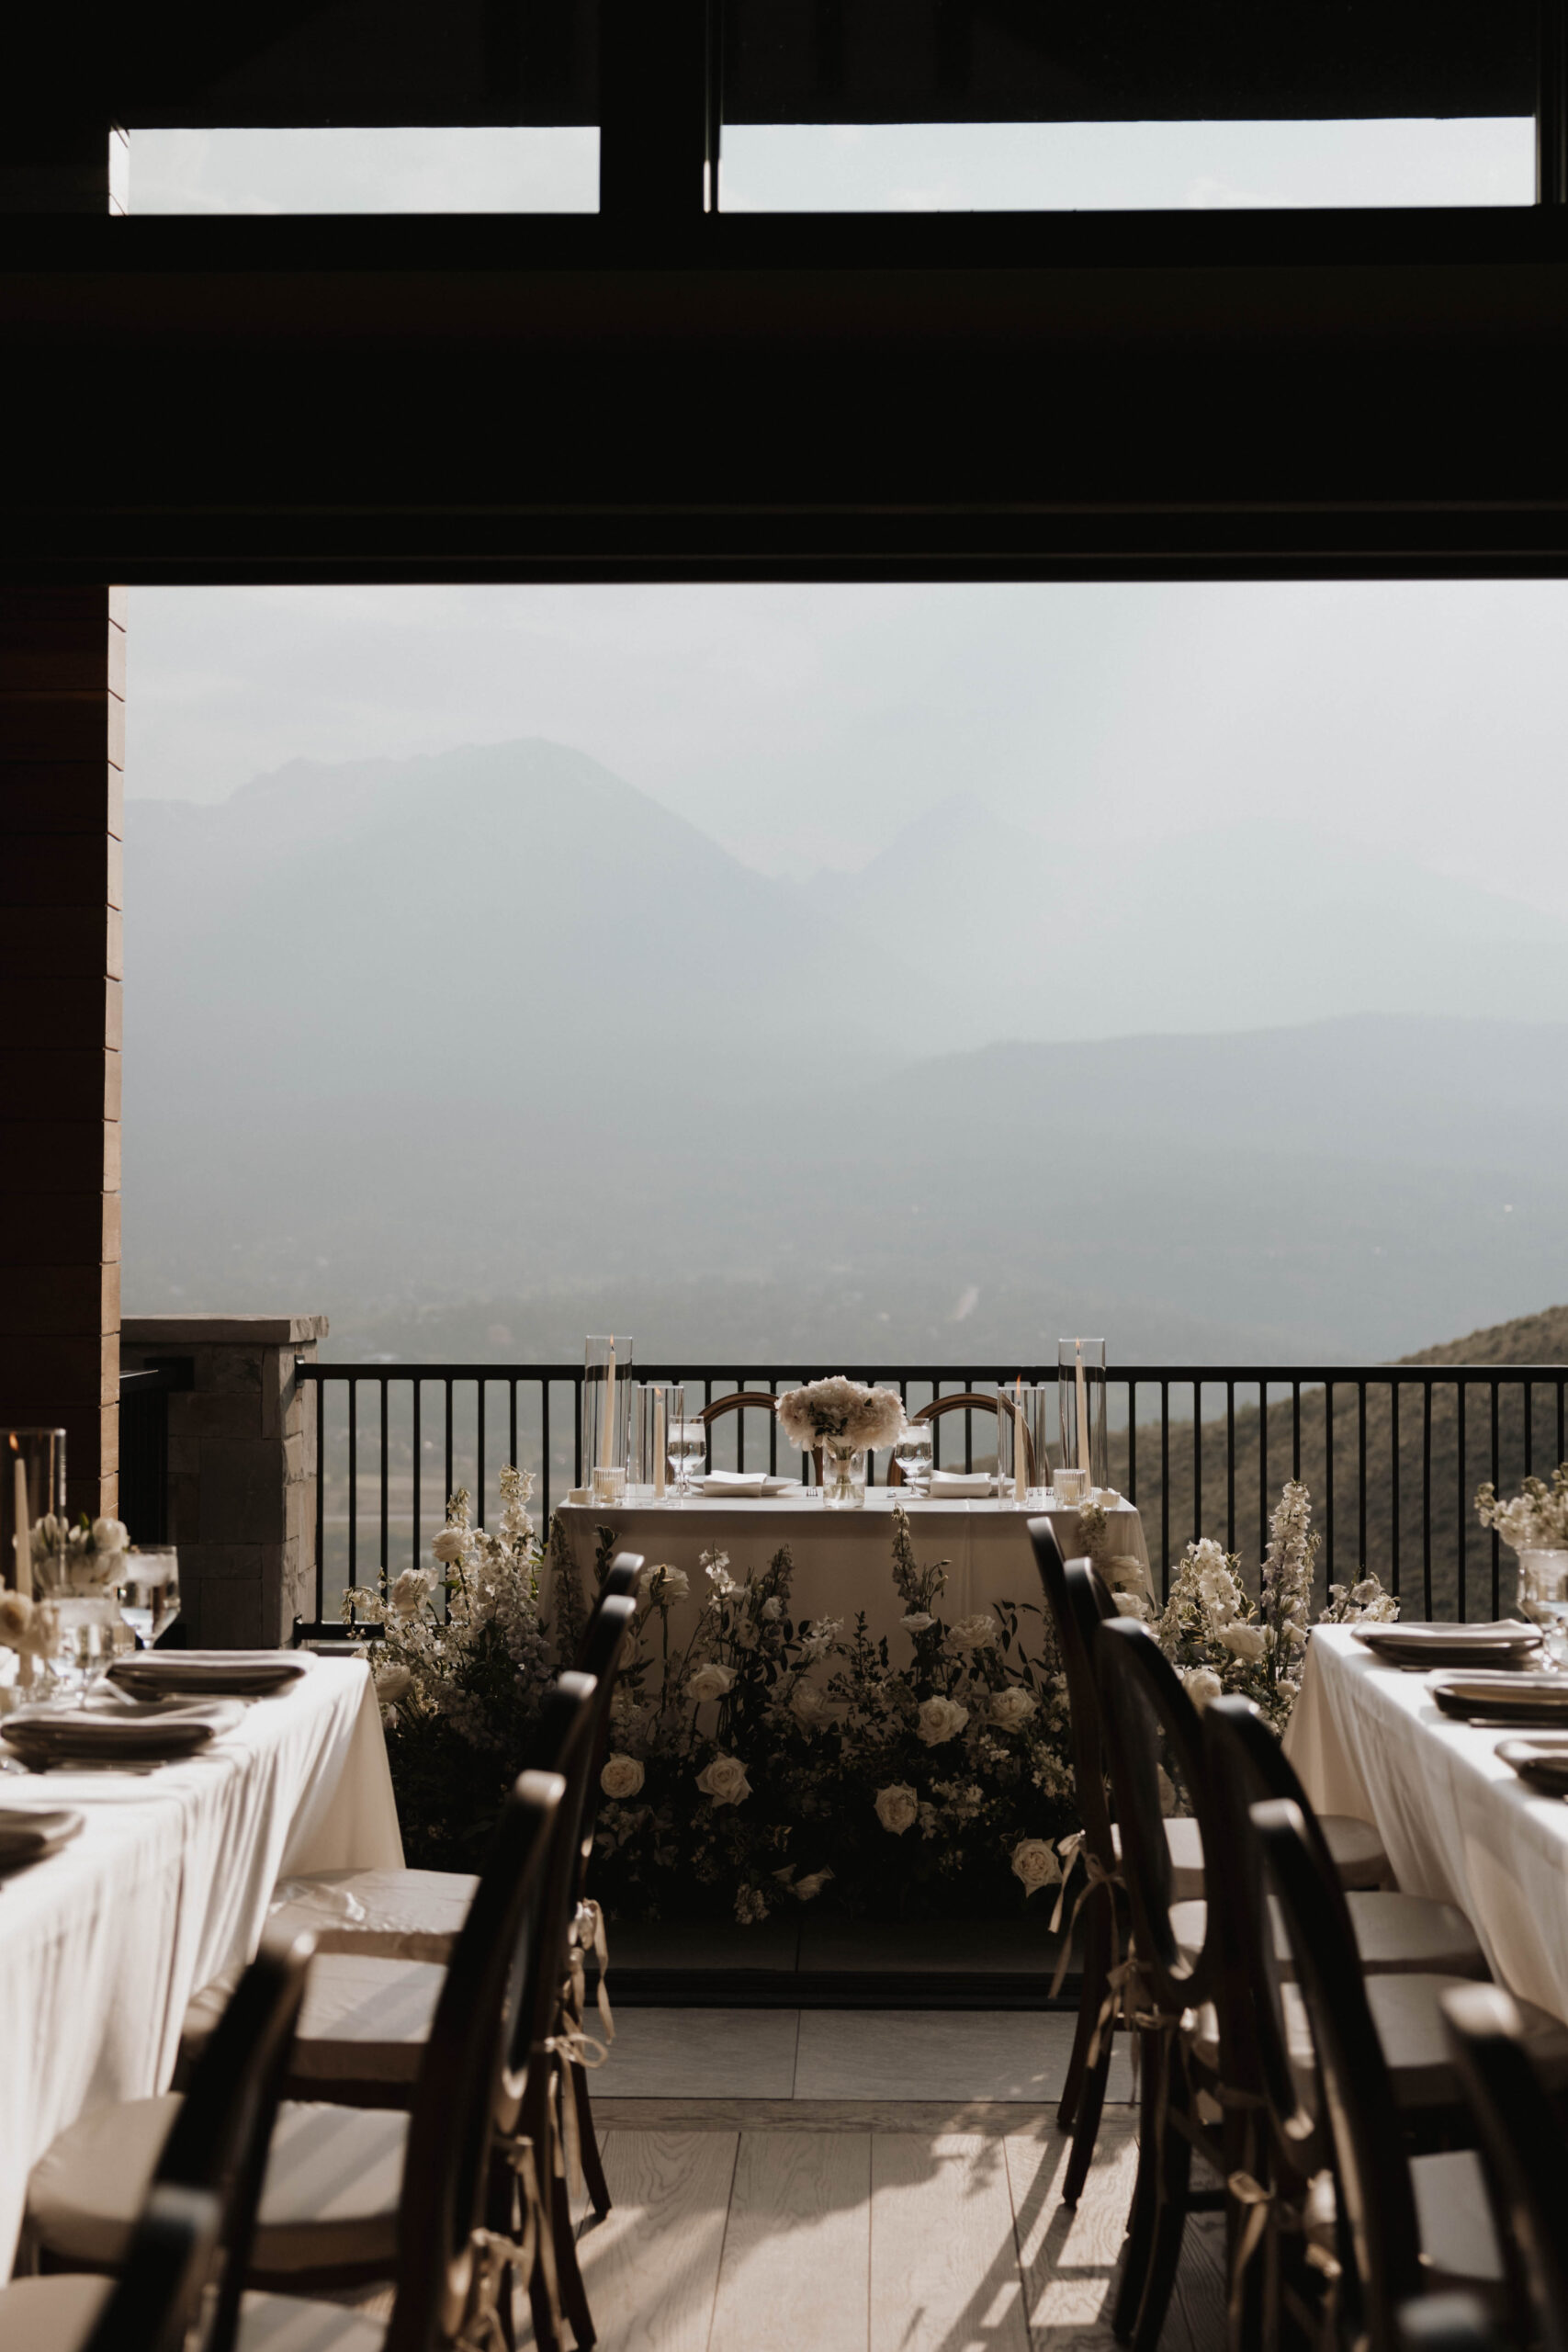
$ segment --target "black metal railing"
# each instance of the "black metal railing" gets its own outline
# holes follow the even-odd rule
[[[1424,1616],[1461,1617],[1499,1610],[1503,1560],[1498,1540],[1475,1521],[1473,1489],[1486,1477],[1507,1492],[1530,1470],[1548,1471],[1568,1454],[1568,1366],[1128,1366],[1108,1374],[1111,1482],[1139,1506],[1158,1584],[1191,1537],[1212,1534],[1254,1570],[1267,1543],[1269,1516],[1287,1476],[1306,1479],[1322,1536],[1318,1587],[1371,1570]],[[581,1366],[300,1363],[299,1380],[315,1390],[317,1615],[336,1611],[344,1585],[371,1582],[423,1557],[457,1485],[470,1488],[478,1520],[495,1508],[502,1463],[534,1471],[536,1512],[544,1519],[581,1477]],[[852,1375],[899,1388],[909,1410],[942,1394],[1009,1388],[1016,1376],[1054,1385],[1058,1367],[870,1367]],[[809,1367],[657,1363],[634,1366],[633,1378],[681,1380],[705,1403],[738,1387],[777,1392],[814,1374]],[[777,1422],[738,1412],[714,1425],[715,1466],[779,1465]],[[971,1410],[936,1422],[937,1461],[974,1467],[995,1456],[988,1413]],[[886,1476],[885,1454],[871,1464],[872,1480]]]

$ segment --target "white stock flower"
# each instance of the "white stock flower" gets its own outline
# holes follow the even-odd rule
[[[601,1772],[600,1783],[603,1792],[613,1801],[623,1801],[637,1795],[644,1786],[645,1773],[643,1763],[622,1752],[610,1755]]]
[[[446,1526],[437,1532],[432,1543],[432,1551],[435,1559],[445,1565],[453,1565],[462,1560],[472,1540],[470,1531],[456,1526]]]
[[[968,1720],[968,1711],[957,1702],[944,1697],[933,1696],[921,1702],[917,1713],[917,1732],[923,1743],[932,1746],[945,1743],[962,1732]]]
[[[919,1815],[919,1803],[915,1791],[908,1784],[894,1783],[879,1791],[874,1798],[874,1810],[884,1830],[900,1836],[915,1824]]]
[[[433,1579],[425,1571],[411,1568],[400,1573],[391,1587],[389,1598],[392,1609],[400,1617],[410,1618],[417,1612],[432,1589]]]
[[[687,1697],[694,1702],[700,1703],[718,1700],[728,1691],[735,1679],[734,1669],[716,1662],[708,1662],[698,1668],[687,1679]]]
[[[989,1708],[989,1721],[999,1728],[1010,1731],[1021,1728],[1036,1711],[1037,1702],[1032,1693],[1020,1685],[1010,1685],[993,1693]]]
[[[696,1785],[716,1805],[739,1804],[752,1792],[743,1764],[739,1758],[718,1755],[714,1758],[696,1777]]]
[[[684,1570],[668,1564],[658,1564],[643,1567],[638,1577],[639,1596],[656,1606],[670,1606],[688,1599],[690,1592],[690,1578]]]
[[[392,1705],[406,1695],[412,1686],[413,1675],[406,1665],[395,1664],[385,1668],[375,1674],[374,1686],[378,1702],[383,1705]]]
[[[722,1553],[700,1555],[700,1564],[704,1569],[714,1597],[728,1598],[739,1589],[728,1574],[729,1555]]]
[[[1263,1657],[1267,1645],[1265,1634],[1260,1627],[1243,1623],[1235,1623],[1224,1627],[1218,1635],[1221,1644],[1238,1658],[1247,1662],[1256,1662]]]
[[[1224,1687],[1220,1675],[1211,1668],[1200,1667],[1190,1670],[1183,1678],[1185,1689],[1195,1708],[1201,1712],[1212,1701],[1223,1695]]]
[[[1027,1896],[1043,1888],[1057,1883],[1062,1875],[1060,1863],[1049,1842],[1039,1838],[1024,1838],[1014,1847],[1010,1861],[1011,1871],[1021,1882]]]
[[[996,1620],[987,1613],[976,1613],[956,1621],[948,1630],[947,1638],[952,1646],[963,1650],[975,1650],[985,1646],[994,1641],[997,1630]]]

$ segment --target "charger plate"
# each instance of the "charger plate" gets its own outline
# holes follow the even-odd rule
[[[1568,1796],[1568,1732],[1556,1736],[1544,1736],[1536,1739],[1509,1739],[1499,1743],[1496,1753],[1518,1776],[1542,1793],[1558,1797]]]
[[[47,1857],[78,1836],[85,1825],[85,1814],[74,1808],[42,1808],[0,1805],[0,1873],[21,1868]]]
[[[118,1660],[108,1670],[107,1679],[134,1698],[209,1695],[261,1698],[289,1688],[310,1670],[310,1659],[296,1654],[239,1651],[158,1651],[154,1649]]]
[[[1513,1620],[1487,1623],[1467,1624],[1417,1623],[1355,1627],[1355,1637],[1384,1665],[1425,1670],[1437,1667],[1507,1668],[1527,1664],[1540,1649],[1543,1637],[1540,1628]]]
[[[1430,1689],[1437,1705],[1449,1715],[1473,1722],[1561,1726],[1568,1731],[1568,1674],[1524,1673],[1505,1674],[1455,1673],[1434,1679]]]

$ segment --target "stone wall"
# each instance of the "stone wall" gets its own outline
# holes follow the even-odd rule
[[[297,1357],[313,1359],[329,1329],[326,1316],[156,1317],[126,1317],[121,1331],[122,1363],[127,1370],[173,1360],[189,1364],[193,1385],[169,1396],[169,1540],[179,1547],[183,1616],[191,1646],[274,1647],[288,1639],[295,1614],[314,1617],[315,1523],[317,1476],[315,1415],[294,1373]]]

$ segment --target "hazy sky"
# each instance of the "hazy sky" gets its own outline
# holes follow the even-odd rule
[[[1281,814],[1348,842],[1393,851],[1568,917],[1568,582],[1201,585],[137,588],[130,594],[128,789],[133,795],[211,800],[287,761],[399,756],[539,734],[587,751],[768,871],[858,864],[936,802],[966,794],[1094,861],[1129,844]]]

